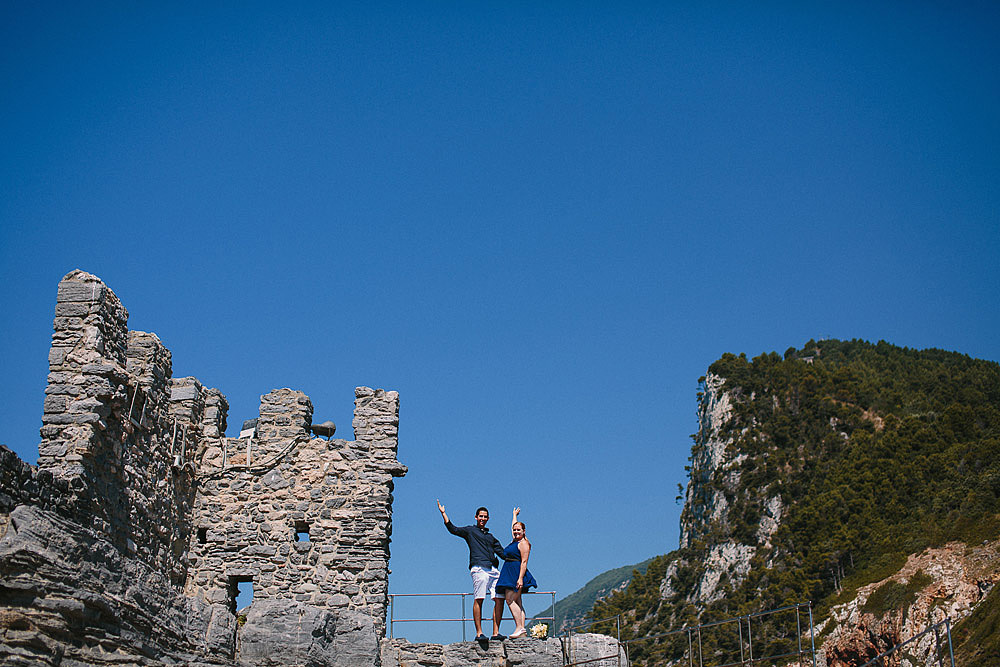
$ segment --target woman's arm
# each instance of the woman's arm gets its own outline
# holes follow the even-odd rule
[[[518,522],[518,517],[520,510],[519,506],[513,509],[511,528],[512,539],[514,539],[513,529],[514,525]]]
[[[528,557],[529,557],[531,547],[527,539],[525,538],[518,543],[518,548],[521,556],[520,569],[516,585],[517,590],[523,588],[523,581],[527,568]]]

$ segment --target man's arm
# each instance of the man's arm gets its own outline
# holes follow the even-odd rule
[[[444,506],[443,507],[438,499],[437,501],[437,506],[442,516],[447,530],[453,534],[461,537],[465,537],[465,531],[460,528],[454,526],[446,513]]]
[[[497,538],[493,536],[493,541],[492,548],[495,554],[503,561],[511,561],[518,560],[518,557],[507,557],[504,551],[504,548]]]

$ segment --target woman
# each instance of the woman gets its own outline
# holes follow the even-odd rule
[[[525,615],[521,601],[522,593],[529,588],[538,587],[535,579],[527,569],[527,563],[531,548],[530,543],[525,536],[525,524],[517,520],[521,508],[514,508],[511,529],[513,542],[504,549],[505,561],[496,584],[496,599],[505,599],[516,624],[515,630],[509,637],[513,639],[526,636]]]

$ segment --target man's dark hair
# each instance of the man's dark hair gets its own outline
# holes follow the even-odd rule
[[[486,512],[488,516],[489,514],[489,510],[485,507],[478,507],[475,513],[475,517],[476,515],[477,517],[480,512]]]

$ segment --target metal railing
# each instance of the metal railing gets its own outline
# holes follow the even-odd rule
[[[394,623],[423,622],[462,622],[462,640],[466,642],[466,624],[473,619],[466,615],[466,597],[471,597],[474,593],[411,593],[405,594],[389,593],[389,638],[394,637]],[[396,597],[461,597],[461,618],[395,618]],[[526,591],[521,595],[550,595],[552,604],[552,617],[532,617],[531,620],[551,620],[554,629],[555,625],[555,603],[556,591]],[[501,621],[514,619],[511,617],[502,617]],[[487,614],[483,613],[483,619],[487,621]],[[492,621],[492,615],[488,615],[489,620]]]
[[[692,626],[684,627],[671,631],[621,641],[621,615],[611,617],[567,628],[564,633],[564,663],[567,667],[617,658],[620,665],[622,650],[627,664],[629,664],[629,648],[636,643],[653,640],[662,640],[669,637],[685,637],[687,646],[685,651],[688,667],[748,667],[772,663],[789,658],[798,658],[800,662],[811,659],[812,665],[816,667],[815,638],[811,602],[807,602]],[[757,655],[754,655],[753,622],[766,616],[795,611],[796,650],[763,655],[758,641]],[[618,649],[618,654],[575,661],[571,634],[578,629],[609,622],[616,620]],[[734,638],[739,647],[739,660],[715,664],[705,662],[702,638],[703,631],[715,628],[722,628],[731,624],[737,625]],[[806,613],[808,618],[808,638],[803,634],[803,617]]]
[[[950,667],[955,667],[950,628],[950,617],[929,627],[920,633],[886,651],[865,663],[861,667],[879,667],[888,666],[889,662],[885,659],[905,646],[932,632],[935,636],[935,647],[937,655],[937,666],[945,667],[944,657],[942,653],[941,634],[942,625],[946,634]]]

